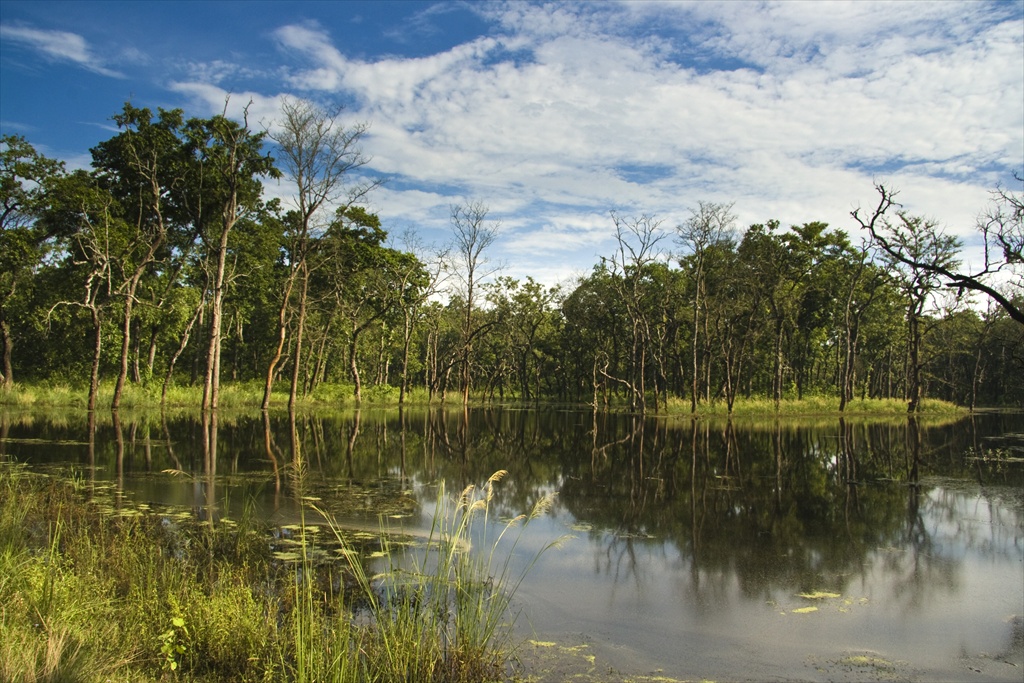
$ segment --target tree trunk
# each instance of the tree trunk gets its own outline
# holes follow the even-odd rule
[[[0,387],[7,388],[12,388],[14,383],[12,356],[13,356],[13,339],[9,324],[4,315],[2,308],[0,308],[0,353],[2,353],[2,377],[0,377]]]
[[[295,334],[295,342],[293,350],[293,365],[288,405],[290,412],[294,410],[297,398],[299,377],[301,369],[301,358],[308,297],[309,273],[304,261],[299,264],[301,283],[297,324]]]
[[[909,324],[910,325],[908,383],[908,412],[913,414],[919,412],[922,392],[921,382],[920,349],[920,323],[916,312],[911,314]]]
[[[360,326],[354,325],[352,333],[349,351],[350,371],[354,384],[354,396],[357,403],[361,403],[361,381],[358,366],[357,348],[358,342],[358,337],[362,330]]]
[[[217,261],[212,295],[210,323],[210,335],[207,352],[207,362],[202,405],[203,410],[216,410],[219,403],[219,387],[223,306],[229,233],[234,221],[225,225],[221,233],[217,254]]]
[[[115,386],[111,409],[115,411],[119,409],[129,367],[129,353],[131,341],[131,333],[132,315],[135,287],[133,283],[126,296],[122,328],[122,341],[120,355],[120,367]]]
[[[90,386],[87,409],[91,412],[95,410],[97,401],[99,378],[99,369],[101,357],[102,341],[102,320],[98,309],[94,304],[91,308],[91,317],[93,325],[94,335],[94,350],[90,378]]]

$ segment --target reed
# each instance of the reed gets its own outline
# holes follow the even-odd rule
[[[390,534],[383,534],[383,556],[388,564],[383,572],[371,575],[352,551],[344,553],[372,617],[372,626],[362,644],[360,665],[370,680],[463,683],[504,680],[514,648],[512,637],[516,616],[509,607],[517,589],[542,554],[565,540],[561,538],[541,548],[521,570],[513,569],[512,557],[528,523],[545,512],[553,502],[553,494],[540,499],[529,514],[520,515],[501,526],[495,537],[490,518],[495,485],[508,473],[503,470],[494,473],[481,488],[469,486],[456,498],[449,495],[443,482],[439,485],[432,525],[426,543],[418,550],[400,551],[389,543]],[[343,541],[342,532],[329,515],[318,509],[327,520],[337,540]],[[481,549],[472,551],[475,542]]]
[[[0,680],[21,682],[140,680],[389,682],[461,683],[506,680],[513,651],[511,598],[537,557],[518,570],[511,557],[527,523],[548,508],[550,498],[541,499],[532,512],[499,526],[490,519],[494,488],[505,472],[495,473],[481,489],[471,487],[452,498],[441,485],[429,540],[413,549],[391,542],[386,532],[374,555],[386,557],[383,572],[372,572],[370,554],[344,541],[344,531],[331,521],[332,534],[319,534],[303,519],[297,562],[274,560],[267,529],[247,518],[201,523],[184,515],[141,513],[111,493],[109,499],[79,478],[44,477],[9,463],[0,463]],[[343,552],[326,553],[315,539],[332,535]],[[303,497],[300,464],[294,492],[313,510],[316,502]]]

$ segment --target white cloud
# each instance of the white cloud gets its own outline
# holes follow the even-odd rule
[[[50,60],[59,61],[69,61],[97,74],[118,78],[125,78],[123,74],[105,66],[102,59],[94,54],[87,42],[82,36],[70,32],[51,30],[42,30],[20,25],[1,24],[0,29],[0,38],[22,44],[38,51]]]
[[[324,27],[311,23],[285,26],[272,33],[278,47],[298,61],[285,78],[288,86],[309,96],[342,95],[357,102],[345,116],[372,123],[365,145],[375,170],[398,180],[371,198],[381,215],[439,236],[447,226],[448,205],[472,196],[489,204],[508,229],[500,242],[508,254],[540,273],[590,268],[596,253],[606,253],[613,230],[607,209],[655,213],[674,225],[698,200],[735,201],[741,226],[777,217],[785,224],[824,220],[836,227],[851,228],[850,209],[873,199],[873,180],[885,177],[914,212],[938,217],[958,231],[969,230],[991,187],[1024,164],[1024,43],[1020,19],[998,3],[870,3],[859,1],[828,3],[594,3],[470,5],[496,29],[436,55],[358,59],[345,55]],[[215,74],[173,86],[219,113],[226,93]],[[254,100],[263,117],[272,118],[280,97],[234,94],[232,102]]]
[[[274,122],[280,115],[282,101],[287,95],[268,96],[252,91],[233,92],[214,84],[198,82],[173,82],[168,86],[170,90],[180,93],[190,100],[191,108],[211,116],[224,114],[229,118],[239,121],[247,115],[250,126],[257,131],[264,127],[272,128]]]

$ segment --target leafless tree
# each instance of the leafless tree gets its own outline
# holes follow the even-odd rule
[[[288,238],[289,273],[284,282],[277,322],[277,345],[267,369],[262,407],[265,411],[269,406],[273,380],[286,343],[289,312],[294,294],[298,297],[292,349],[292,373],[288,407],[294,408],[297,395],[307,308],[310,271],[309,255],[316,243],[314,234],[321,222],[325,225],[329,222],[325,209],[345,208],[359,202],[373,189],[381,184],[379,180],[351,183],[347,182],[355,171],[369,163],[370,159],[362,153],[359,145],[369,126],[362,123],[346,128],[339,121],[340,109],[328,110],[305,100],[284,99],[277,130],[268,135],[276,145],[281,166],[295,186],[295,219],[287,222]]]
[[[734,204],[724,204],[700,201],[697,208],[691,210],[691,217],[684,223],[676,227],[678,241],[687,253],[694,282],[694,294],[692,316],[692,367],[691,412],[696,412],[698,397],[699,356],[700,314],[702,309],[706,309],[707,291],[707,281],[706,262],[709,249],[729,237],[734,225],[736,218],[732,211]]]
[[[981,292],[999,304],[1014,321],[1024,325],[1024,312],[1019,295],[1024,292],[1024,193],[1016,193],[1000,188],[992,192],[993,202],[979,217],[977,227],[983,242],[984,262],[979,269],[969,272],[960,271],[959,262],[954,267],[917,258],[898,239],[898,235],[885,230],[885,214],[892,208],[901,206],[895,201],[896,191],[881,184],[875,184],[881,199],[870,217],[862,216],[859,208],[851,213],[854,219],[871,234],[872,240],[893,260],[906,266],[931,273],[944,279],[946,286],[956,289]],[[1009,273],[1012,292],[1009,296],[988,280],[997,273]]]
[[[476,201],[463,205],[452,205],[451,210],[451,222],[454,238],[454,246],[452,250],[452,273],[460,285],[458,293],[464,298],[465,309],[462,322],[460,359],[462,370],[461,380],[464,406],[468,404],[471,379],[472,352],[474,341],[487,327],[474,325],[473,317],[480,283],[500,270],[500,266],[489,261],[485,253],[494,243],[499,235],[500,223],[487,221],[489,209],[485,204]]]

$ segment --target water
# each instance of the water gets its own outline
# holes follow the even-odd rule
[[[91,428],[85,415],[0,415],[0,454],[35,468],[73,470],[89,485],[112,486],[123,503],[188,509],[203,517],[238,516],[244,506],[276,524],[294,523],[300,515],[291,463],[304,462],[303,494],[314,495],[347,526],[376,528],[380,514],[394,527],[421,533],[429,528],[438,481],[452,491],[483,482],[498,469],[510,470],[494,497],[499,519],[527,511],[544,493],[557,492],[557,502],[519,541],[513,563],[522,568],[542,546],[567,534],[573,537],[540,558],[517,593],[524,661],[540,680],[623,680],[632,676],[727,680],[1024,680],[1024,463],[973,459],[989,437],[1024,431],[1024,415],[988,414],[943,424],[826,419],[731,423],[593,414],[587,411],[368,411],[320,417],[218,416],[215,445],[205,444],[203,426],[194,417],[99,417]]]

